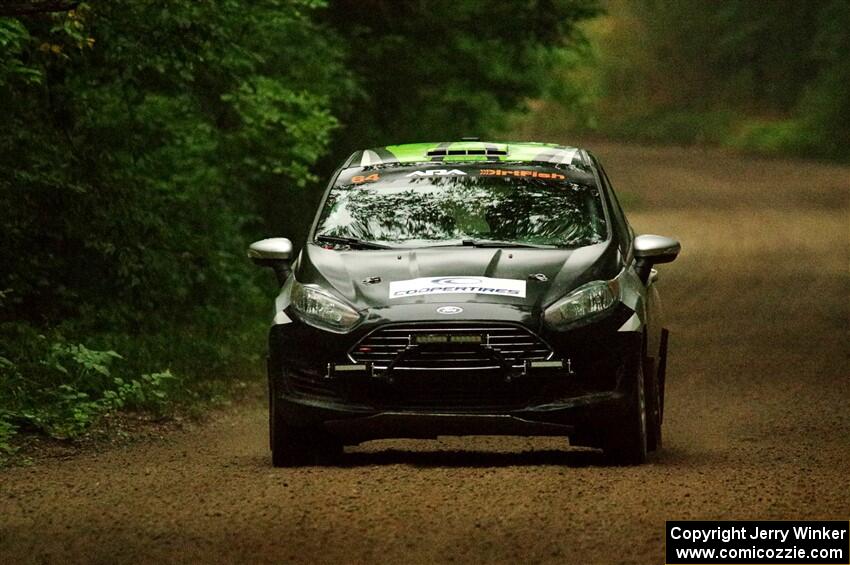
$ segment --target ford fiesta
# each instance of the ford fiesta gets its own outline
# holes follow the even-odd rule
[[[662,324],[654,265],[674,260],[681,249],[678,241],[655,235],[634,235],[599,160],[586,150],[549,144],[464,142],[402,145],[357,151],[337,170],[326,189],[304,247],[296,257],[289,239],[275,238],[254,242],[247,253],[258,264],[273,268],[281,285],[269,338],[270,441],[274,466],[320,463],[341,452],[343,446],[380,438],[433,438],[440,435],[502,434],[564,436],[574,445],[599,447],[613,464],[640,464],[661,442],[668,335]]]

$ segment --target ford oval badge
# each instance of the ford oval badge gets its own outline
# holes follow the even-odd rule
[[[463,312],[463,308],[455,306],[443,306],[436,309],[436,313],[447,315],[457,314]]]

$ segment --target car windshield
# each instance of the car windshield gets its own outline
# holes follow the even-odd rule
[[[511,245],[579,247],[604,241],[608,235],[599,192],[596,187],[586,184],[587,173],[573,176],[570,169],[498,165],[449,167],[444,163],[416,167],[369,168],[343,172],[326,200],[314,238],[320,243],[336,245],[360,241],[365,245],[382,244],[401,247],[444,245]]]

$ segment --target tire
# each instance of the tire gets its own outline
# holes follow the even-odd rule
[[[615,420],[603,438],[602,445],[603,452],[608,462],[617,465],[638,465],[644,463],[647,457],[647,412],[645,398],[645,389],[643,364],[639,358],[629,363],[631,376],[634,380],[625,403],[623,411],[619,419]]]
[[[324,430],[314,427],[298,427],[287,422],[283,416],[281,404],[277,399],[274,383],[270,385],[270,440],[273,467],[286,467],[330,464],[336,461],[343,451],[342,444],[334,439]]]

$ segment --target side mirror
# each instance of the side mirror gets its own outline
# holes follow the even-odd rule
[[[634,241],[634,252],[636,260],[636,268],[638,275],[645,283],[648,281],[653,265],[663,263],[673,262],[677,257],[681,249],[679,241],[663,236],[646,234],[637,236]]]
[[[663,236],[646,234],[637,236],[634,241],[634,250],[636,258],[640,259],[644,259],[655,264],[671,262],[675,260],[681,249],[681,245],[677,240]]]
[[[248,257],[256,264],[260,266],[270,267],[274,270],[279,283],[283,284],[290,271],[289,261],[292,255],[293,249],[291,241],[286,238],[269,238],[253,242],[249,247],[247,253]]]

